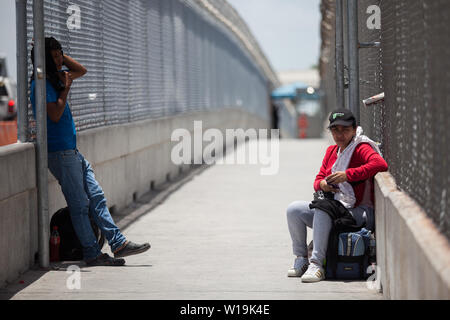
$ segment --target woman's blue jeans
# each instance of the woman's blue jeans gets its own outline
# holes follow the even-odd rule
[[[126,239],[115,224],[106,205],[106,200],[102,189],[96,180],[90,163],[75,149],[48,153],[48,167],[59,183],[70,211],[71,218],[74,229],[83,248],[84,261],[92,260],[102,254],[91,226],[89,218],[89,213],[103,233],[113,252],[123,245]]]

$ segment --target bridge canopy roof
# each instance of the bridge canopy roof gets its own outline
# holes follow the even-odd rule
[[[274,99],[280,99],[289,98],[293,99],[297,97],[298,93],[297,89],[305,89],[309,87],[308,85],[302,82],[295,82],[290,84],[289,84],[279,87],[273,91],[272,92],[271,97]]]

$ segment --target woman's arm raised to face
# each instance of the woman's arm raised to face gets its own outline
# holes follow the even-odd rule
[[[63,59],[63,64],[67,66],[68,67],[70,71],[69,72],[71,76],[71,79],[74,80],[83,76],[87,73],[87,69],[82,65],[74,59],[69,56],[64,54]]]

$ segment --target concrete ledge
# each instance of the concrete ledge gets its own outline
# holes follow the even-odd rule
[[[386,299],[450,299],[450,245],[448,241],[440,232],[422,208],[410,197],[405,193],[398,190],[394,178],[387,172],[378,174],[375,178],[376,224],[377,250],[377,261],[380,268],[383,294]]]
[[[14,195],[34,188],[36,184],[35,167],[34,144],[30,143],[15,143],[0,148],[0,201]]]
[[[0,287],[4,285],[7,281],[11,281],[18,277],[20,273],[26,271],[34,262],[34,254],[37,249],[37,208],[36,187],[35,164],[35,151],[33,143],[16,143],[0,148]]]

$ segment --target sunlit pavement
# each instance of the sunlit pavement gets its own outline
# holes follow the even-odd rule
[[[280,140],[280,167],[277,175],[265,176],[260,174],[261,165],[215,165],[204,170],[171,194],[164,202],[122,230],[126,237],[135,242],[149,241],[153,247],[146,253],[126,258],[126,265],[122,267],[82,267],[79,274],[68,273],[65,269],[50,272],[29,271],[15,283],[0,291],[0,298],[25,299],[249,299],[382,299],[382,295],[367,288],[366,282],[323,281],[315,284],[304,284],[297,278],[287,278],[287,271],[294,262],[286,219],[286,207],[294,200],[312,200],[312,184],[321,164],[327,145],[326,140]],[[75,276],[79,276],[81,288],[77,289]],[[312,234],[309,229],[308,243]]]

